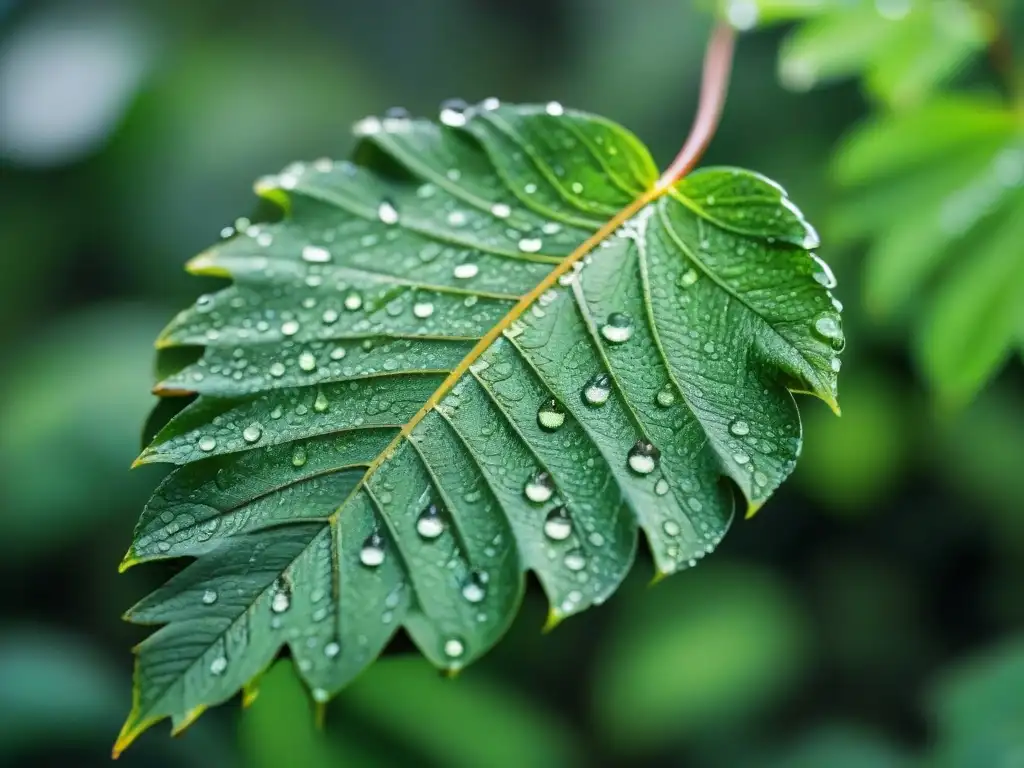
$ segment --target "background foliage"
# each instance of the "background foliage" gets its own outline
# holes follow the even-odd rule
[[[803,401],[807,446],[794,478],[753,521],[738,524],[714,557],[650,590],[642,566],[610,604],[541,636],[544,600],[533,592],[506,641],[454,683],[440,679],[420,658],[397,655],[377,665],[327,711],[327,738],[318,738],[286,661],[270,672],[250,710],[226,707],[209,714],[179,740],[156,728],[121,759],[131,765],[275,766],[300,755],[304,765],[478,765],[883,766],[989,766],[1024,756],[1024,562],[1022,373],[1019,353],[1002,356],[982,394],[958,411],[978,384],[936,399],[922,347],[924,307],[879,314],[870,293],[872,253],[886,227],[863,233],[831,151],[861,118],[910,114],[870,83],[837,77],[865,70],[861,62],[810,92],[787,91],[775,76],[778,48],[793,27],[778,25],[743,38],[725,121],[706,161],[744,165],[778,179],[819,228],[845,304],[843,419],[835,420],[822,403]],[[0,390],[0,572],[8,589],[0,629],[0,765],[106,765],[110,745],[129,704],[130,646],[144,635],[115,615],[168,576],[157,566],[116,577],[131,526],[162,470],[150,467],[128,474],[149,398],[151,342],[167,319],[200,290],[180,266],[252,203],[249,180],[298,158],[345,154],[352,120],[397,104],[427,114],[446,96],[566,102],[629,125],[666,164],[689,127],[708,18],[679,0],[649,0],[643,13],[617,0],[375,2],[100,2],[7,2],[0,4],[0,320],[10,359]],[[954,96],[1006,104],[1005,79],[979,54],[938,79]],[[923,241],[933,235],[928,223],[910,224],[907,187],[885,183],[884,213]],[[957,242],[946,265],[966,269],[984,254],[975,235],[996,238],[994,218]],[[970,186],[950,169],[971,153],[959,146],[925,159],[921,167],[946,174],[950,192]],[[1024,43],[1022,9],[1015,3],[1007,31]],[[892,140],[903,155],[922,145],[914,131]],[[983,122],[973,107],[941,124]],[[1022,261],[1019,237],[998,251]],[[932,282],[912,297],[938,296]]]

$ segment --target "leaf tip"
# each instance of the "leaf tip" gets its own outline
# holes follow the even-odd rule
[[[659,566],[648,584],[649,588],[657,585],[663,581],[669,576],[672,575],[673,571],[665,569]]]
[[[552,606],[549,610],[547,618],[541,630],[542,634],[548,634],[561,624],[565,617]]]
[[[187,262],[185,268],[188,273],[197,276],[207,276],[227,278],[231,277],[230,272],[222,266],[216,263],[213,253],[209,250],[201,253]]]
[[[137,560],[134,550],[134,545],[132,545],[124,556],[118,567],[118,573],[123,574],[132,567],[142,562],[138,559]]]
[[[206,705],[200,705],[186,712],[182,720],[174,725],[171,732],[172,737],[176,737],[180,735],[196,721],[207,709]]]
[[[244,686],[243,687],[241,704],[243,709],[247,709],[253,705],[258,698],[260,690],[257,681],[252,681]]]
[[[748,504],[747,510],[745,515],[745,519],[749,519],[753,518],[766,502],[763,500],[750,500]]]

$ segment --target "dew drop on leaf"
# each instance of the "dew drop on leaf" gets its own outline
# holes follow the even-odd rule
[[[324,654],[328,659],[332,659],[338,656],[340,652],[340,644],[335,641],[331,641],[324,646]]]
[[[678,537],[681,531],[680,526],[675,521],[667,520],[662,525],[663,532],[670,537]]]
[[[209,668],[212,675],[219,676],[221,675],[226,671],[228,664],[227,658],[223,656],[218,656],[212,660]]]
[[[511,215],[511,209],[509,205],[502,203],[495,203],[491,208],[491,212],[494,216],[502,219],[507,218]]]
[[[218,600],[218,594],[215,590],[209,589],[203,593],[202,598],[202,603],[205,605],[212,605]]]
[[[294,449],[292,456],[292,463],[294,467],[301,467],[305,465],[307,461],[307,453],[304,447],[299,446]]]
[[[675,402],[675,394],[670,386],[667,386],[659,391],[656,396],[656,403],[662,407],[671,407]]]
[[[467,263],[469,262],[456,265],[453,270],[454,277],[458,279],[469,279],[474,277],[478,274],[479,270],[478,266],[474,263]]]
[[[459,638],[450,638],[444,643],[443,650],[445,655],[453,660],[459,658],[465,653],[465,645]]]
[[[416,318],[423,319],[429,318],[434,313],[434,305],[429,302],[419,302],[413,305],[413,313]]]
[[[689,269],[680,277],[679,282],[682,287],[689,287],[695,284],[698,279],[698,274],[695,269]]]
[[[243,439],[250,444],[258,442],[263,437],[263,431],[262,426],[258,423],[254,423],[243,430]]]
[[[561,506],[549,512],[544,524],[544,532],[547,537],[555,541],[562,541],[568,538],[572,532],[572,522],[565,507]]]
[[[554,431],[560,428],[564,423],[566,416],[565,411],[555,398],[551,398],[544,402],[538,411],[537,419],[540,426],[547,431]]]
[[[302,257],[306,262],[313,263],[326,263],[330,261],[332,257],[329,251],[323,247],[311,245],[305,245],[302,250]]]
[[[518,242],[518,247],[521,252],[528,253],[537,253],[542,249],[543,245],[541,238],[531,237],[523,237]]]
[[[744,436],[750,433],[749,425],[746,421],[737,419],[732,422],[729,426],[730,433],[736,436]]]
[[[638,440],[628,453],[627,460],[629,468],[635,472],[643,475],[650,474],[656,467],[660,455],[658,449],[653,446],[650,442],[643,440]]]
[[[627,341],[631,338],[633,330],[633,326],[631,318],[627,314],[619,312],[610,313],[601,329],[602,336],[608,341],[614,343],[622,343]]]
[[[460,127],[466,124],[467,118],[465,113],[468,107],[467,103],[461,99],[449,99],[442,102],[439,117],[440,121],[445,125],[451,127]]]
[[[198,445],[199,449],[204,452],[211,452],[215,450],[217,446],[217,440],[210,436],[204,436],[199,440]]]
[[[384,562],[385,556],[385,552],[383,548],[383,540],[379,533],[374,532],[365,540],[359,555],[361,563],[365,566],[374,568],[379,566]]]
[[[480,572],[473,572],[467,579],[463,585],[461,591],[464,598],[469,602],[474,604],[483,601],[486,596],[486,580],[482,579]]]
[[[585,555],[581,549],[575,548],[566,553],[563,560],[565,567],[572,571],[580,571],[584,569],[587,563]]]
[[[361,308],[363,302],[360,294],[356,292],[350,292],[345,298],[343,304],[345,308],[350,311],[355,311]]]
[[[281,334],[287,337],[296,335],[300,329],[300,325],[298,321],[290,320],[282,324],[281,329]]]
[[[655,493],[660,496],[663,496],[667,494],[669,490],[669,485],[667,481],[663,477],[656,482],[655,487]]]
[[[316,370],[317,364],[315,356],[310,352],[306,351],[306,352],[301,353],[298,359],[298,364],[300,369],[305,372],[311,372]]]
[[[558,101],[551,101],[546,104],[545,111],[548,115],[555,116],[560,116],[564,114],[564,108]]]
[[[524,493],[529,500],[536,503],[543,503],[549,500],[553,494],[554,488],[550,475],[546,472],[542,471],[533,476],[526,484],[524,488]]]
[[[607,402],[611,392],[611,383],[610,376],[605,373],[599,373],[591,377],[586,384],[582,394],[584,400],[588,405],[595,406],[600,406]]]
[[[422,538],[430,540],[436,539],[443,533],[445,526],[444,521],[436,504],[430,504],[421,512],[416,522],[416,528],[417,532]]]
[[[398,222],[399,218],[398,212],[393,203],[386,199],[380,202],[377,212],[379,220],[383,223],[388,225],[392,225]]]

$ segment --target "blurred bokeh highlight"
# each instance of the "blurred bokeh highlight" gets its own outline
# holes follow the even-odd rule
[[[120,622],[120,613],[162,581],[169,571],[156,565],[116,574],[136,519],[162,469],[129,470],[150,405],[152,341],[171,316],[209,286],[181,266],[255,205],[251,181],[294,160],[348,154],[354,120],[399,104],[415,114],[433,114],[445,97],[560,102],[607,116],[633,129],[667,165],[690,127],[710,18],[686,0],[430,0],[245,0],[0,0],[0,335],[8,356],[0,386],[0,563],[4,595],[0,624],[0,766],[103,766],[130,701],[132,647],[146,631]],[[750,167],[780,181],[818,227],[847,312],[840,420],[818,401],[802,399],[806,444],[797,474],[753,521],[738,522],[713,558],[654,587],[644,558],[614,600],[541,636],[547,606],[534,589],[506,640],[482,662],[447,681],[416,655],[389,655],[329,706],[323,732],[285,660],[269,673],[251,709],[232,704],[210,712],[178,739],[160,724],[120,758],[126,766],[466,766],[652,765],[709,768],[882,768],[925,764],[953,768],[1024,767],[1024,376],[1019,355],[969,408],[940,413],[911,361],[906,321],[877,322],[862,309],[860,248],[829,248],[829,219],[837,196],[828,171],[833,145],[868,109],[855,82],[794,94],[778,85],[776,60],[781,28],[743,36],[723,125],[705,161]]]

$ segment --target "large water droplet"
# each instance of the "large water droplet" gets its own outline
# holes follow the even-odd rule
[[[317,367],[317,363],[315,355],[308,351],[305,351],[299,355],[298,362],[299,368],[303,371],[308,373],[315,371]]]
[[[254,423],[243,430],[243,439],[248,443],[256,443],[262,438],[263,434],[262,426],[258,423]]]
[[[843,335],[838,319],[834,315],[828,314],[823,314],[815,320],[814,327],[816,332],[825,339],[834,343],[842,341]]]
[[[420,319],[427,319],[434,313],[434,305],[429,302],[419,302],[414,304],[413,311],[414,316]]]
[[[750,431],[749,424],[743,420],[738,419],[730,422],[729,429],[730,433],[736,436],[746,436]]]
[[[325,413],[329,407],[329,401],[326,395],[323,391],[319,391],[314,401],[313,407],[315,412],[320,413]]]
[[[207,589],[202,596],[202,603],[205,605],[212,605],[216,602],[218,598],[218,594],[215,590]]]
[[[326,263],[330,261],[332,257],[329,251],[323,247],[311,245],[305,245],[302,250],[302,259],[310,263]]]
[[[329,659],[333,659],[339,655],[341,649],[339,643],[335,641],[331,641],[324,646],[324,655]]]
[[[561,427],[565,421],[566,415],[565,411],[556,399],[552,398],[544,402],[538,411],[537,418],[539,425],[544,429],[548,431],[554,431]]]
[[[217,440],[211,436],[204,436],[199,440],[198,445],[199,449],[204,452],[211,452],[215,450],[217,446]]]
[[[545,111],[548,115],[555,116],[560,116],[564,114],[564,108],[558,101],[551,101],[546,104]]]
[[[291,607],[291,597],[288,589],[286,585],[282,583],[275,584],[276,589],[271,599],[271,609],[273,613],[278,614],[286,612]]]
[[[554,490],[554,486],[550,475],[546,472],[542,471],[533,476],[526,484],[524,488],[524,493],[529,500],[536,503],[543,503],[549,500],[553,494]]]
[[[466,124],[467,118],[465,113],[468,107],[467,103],[461,99],[449,99],[442,102],[439,117],[441,122],[445,125],[452,127],[460,127]]]
[[[511,208],[509,205],[502,203],[495,203],[491,208],[491,212],[494,216],[502,219],[507,218],[511,215]]]
[[[609,375],[605,373],[599,373],[591,377],[586,384],[582,394],[584,401],[591,406],[601,406],[608,400],[611,392],[611,380]]]
[[[300,329],[300,325],[298,321],[294,320],[290,320],[283,323],[280,330],[281,330],[282,335],[288,337],[296,335]]]
[[[292,464],[296,467],[301,467],[305,465],[307,461],[307,453],[304,447],[299,446],[294,449],[292,456]]]
[[[608,341],[614,343],[622,343],[628,341],[631,337],[633,330],[633,326],[632,321],[628,314],[617,312],[610,313],[601,329],[602,336]]]
[[[356,292],[350,292],[345,298],[343,304],[345,308],[350,311],[357,311],[362,305],[362,298],[360,294]]]
[[[518,242],[518,247],[521,252],[528,253],[537,253],[542,249],[543,245],[541,238],[531,237],[523,237]]]
[[[379,220],[383,223],[388,225],[392,225],[398,222],[399,218],[399,214],[393,203],[386,199],[380,202],[377,212]]]
[[[475,277],[479,271],[479,267],[474,263],[467,262],[456,265],[453,270],[454,277],[458,279],[469,279]]]
[[[465,653],[465,645],[459,638],[450,638],[444,643],[443,650],[445,655],[450,658],[455,659],[459,658]]]
[[[221,675],[226,671],[228,664],[227,658],[223,656],[218,656],[212,660],[209,668],[212,675],[219,676]]]
[[[660,454],[658,450],[649,442],[645,440],[638,440],[628,453],[627,458],[628,465],[634,472],[644,475],[651,473],[656,467]]]
[[[384,561],[385,557],[384,544],[383,539],[378,532],[374,532],[365,540],[359,555],[361,563],[366,566],[375,568],[381,565]]]
[[[668,520],[664,522],[662,527],[665,534],[670,537],[675,537],[679,535],[681,531],[680,526],[674,521]]]
[[[683,273],[679,280],[679,284],[683,287],[689,287],[693,285],[697,282],[699,275],[692,267]]]
[[[566,553],[563,560],[565,567],[572,571],[581,571],[586,567],[587,561],[585,555],[581,549],[577,548]]]
[[[655,493],[660,496],[663,496],[667,494],[670,488],[669,484],[667,480],[662,478],[656,482],[655,487]]]
[[[421,513],[417,519],[416,524],[416,529],[419,535],[425,539],[436,539],[444,532],[445,523],[436,504],[429,504]]]
[[[813,275],[814,280],[827,289],[832,289],[836,287],[837,281],[834,274],[828,264],[814,254],[810,254],[810,257],[814,262],[818,269]]]
[[[471,603],[478,603],[484,600],[486,596],[486,578],[481,572],[477,571],[471,574],[462,586],[461,593],[466,600]]]
[[[670,384],[658,392],[656,396],[656,401],[659,406],[664,407],[671,407],[675,402],[675,394]]]
[[[562,541],[568,538],[572,532],[572,521],[565,507],[560,506],[549,513],[544,523],[543,529],[546,536],[555,541]]]

